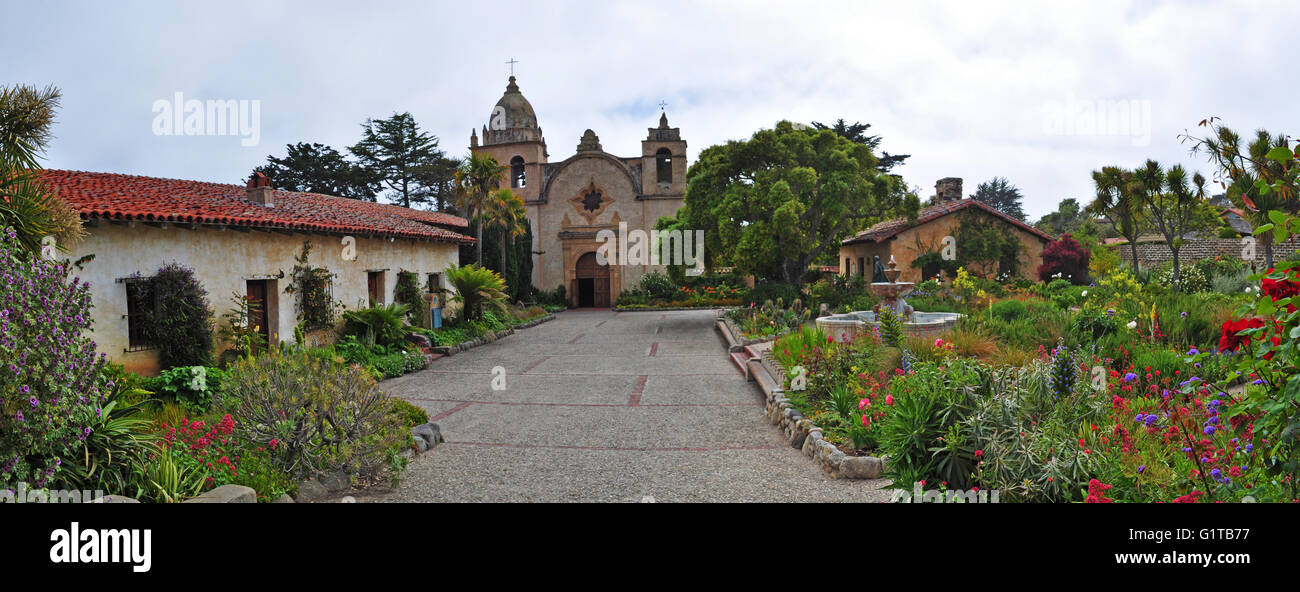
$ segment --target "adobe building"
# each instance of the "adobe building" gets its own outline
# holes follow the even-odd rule
[[[255,323],[269,343],[292,342],[297,321],[295,295],[285,292],[304,241],[311,241],[310,265],[332,271],[331,296],[349,310],[392,301],[398,271],[415,272],[425,286],[449,287],[442,272],[457,262],[459,245],[475,241],[462,233],[468,224],[461,217],[327,195],[273,190],[267,177],[258,173],[246,186],[117,174],[44,169],[41,177],[80,213],[88,236],[63,256],[81,264],[74,272],[89,284],[94,305],[92,338],[101,352],[132,371],[151,375],[159,370],[156,352],[139,331],[140,319],[153,308],[132,287],[136,274],[148,276],[170,261],[192,269],[206,291],[219,325],[223,314],[233,308],[232,297],[237,294],[262,303]]]
[[[846,276],[864,274],[871,278],[874,255],[886,265],[892,255],[902,271],[898,281],[917,282],[937,276],[941,270],[936,264],[917,268],[912,266],[913,261],[928,253],[942,253],[945,237],[957,237],[963,216],[976,215],[980,221],[1003,226],[1019,240],[1021,248],[1015,267],[1018,275],[1035,281],[1043,247],[1054,239],[1051,235],[1007,215],[980,201],[962,197],[962,178],[949,177],[936,181],[936,194],[931,205],[920,210],[915,224],[901,218],[883,221],[842,241],[839,258],[842,263],[840,273]],[[967,268],[972,274],[992,278],[1007,270],[1007,262],[989,262]]]
[[[510,189],[525,201],[532,234],[535,238],[532,284],[548,291],[564,285],[573,306],[609,307],[623,289],[636,287],[642,275],[659,265],[599,265],[596,258],[598,232],[605,229],[618,232],[622,222],[629,232],[635,229],[652,230],[660,218],[673,216],[683,204],[687,163],[686,146],[678,128],[670,128],[665,113],[661,115],[658,126],[649,129],[638,156],[622,157],[604,151],[596,133],[588,128],[578,142],[575,154],[559,162],[550,162],[546,142],[532,106],[520,91],[514,76],[510,76],[503,96],[497,101],[486,125],[470,133],[470,152],[490,155],[507,168]]]

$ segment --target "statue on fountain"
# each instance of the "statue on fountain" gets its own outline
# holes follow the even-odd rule
[[[909,282],[897,282],[897,278],[901,274],[901,270],[897,269],[897,264],[892,255],[886,268],[889,268],[881,273],[886,281],[874,282],[868,286],[871,291],[882,299],[872,310],[878,315],[883,310],[892,310],[906,322],[911,320],[914,309],[901,297],[912,291],[915,283]],[[879,265],[878,257],[875,264]]]
[[[876,283],[885,283],[889,281],[886,277],[884,267],[882,264],[878,255],[873,255],[873,273],[871,282]]]

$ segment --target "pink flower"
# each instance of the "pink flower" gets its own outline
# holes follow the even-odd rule
[[[869,425],[869,420],[868,416],[864,414],[861,419],[863,427],[868,427]]]
[[[892,396],[892,394],[888,395],[886,395],[885,401],[886,405],[890,405],[891,407],[894,403],[894,400]]]
[[[868,399],[864,398],[860,400],[859,404],[859,408],[860,410],[864,410],[870,403]]]

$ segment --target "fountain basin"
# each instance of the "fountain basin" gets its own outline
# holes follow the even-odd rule
[[[871,311],[855,311],[853,312],[822,317],[815,320],[817,327],[840,343],[851,342],[859,337],[872,334],[878,324],[875,313]],[[916,311],[911,314],[909,319],[902,323],[904,335],[936,335],[954,327],[963,315],[959,313],[943,312],[924,312]]]

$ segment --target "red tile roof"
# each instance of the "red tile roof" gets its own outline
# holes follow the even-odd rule
[[[40,175],[85,218],[217,224],[310,232],[341,233],[464,243],[472,243],[475,239],[435,225],[466,228],[466,219],[442,213],[418,210],[321,194],[274,190],[273,208],[249,201],[246,188],[239,185],[118,174],[60,170],[42,170]]]
[[[909,224],[905,218],[897,218],[880,222],[850,238],[844,240],[842,244],[849,244],[879,242],[892,238],[906,230],[971,207],[979,208],[1013,225],[1046,241],[1056,240],[1051,235],[1001,212],[982,202],[972,199],[961,199],[933,205],[919,210],[916,224]]]

